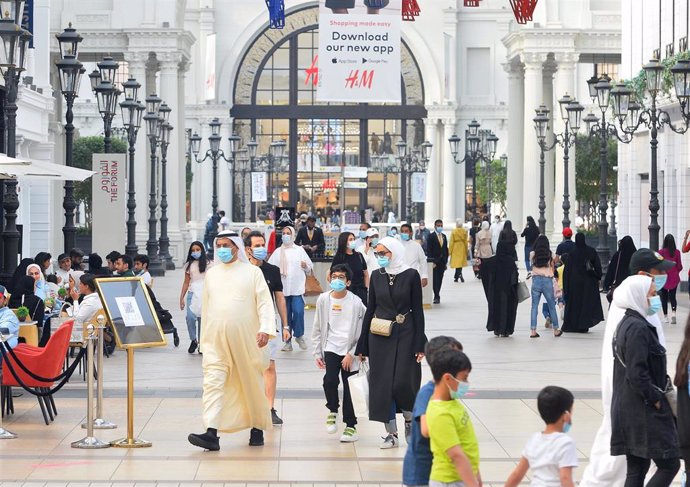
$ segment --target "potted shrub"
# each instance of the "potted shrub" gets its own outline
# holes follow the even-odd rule
[[[58,290],[58,296],[62,299],[64,300],[67,296],[67,289],[63,287],[60,287]]]
[[[18,319],[22,322],[26,321],[26,320],[29,315],[29,310],[26,306],[22,306],[17,309],[17,310],[16,314]]]

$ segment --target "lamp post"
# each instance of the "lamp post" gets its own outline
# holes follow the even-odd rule
[[[493,160],[497,147],[498,137],[490,130],[479,131],[480,124],[474,118],[468,125],[466,132],[466,136],[465,153],[463,159],[458,160],[460,137],[454,134],[448,140],[450,146],[453,159],[456,164],[469,163],[472,171],[472,201],[471,205],[472,217],[474,219],[478,217],[477,210],[477,186],[476,177],[477,173],[476,166],[477,162],[482,161],[489,163]]]
[[[419,147],[409,151],[406,141],[401,139],[396,145],[397,157],[399,164],[401,175],[401,183],[402,201],[404,213],[402,211],[401,219],[411,221],[412,218],[418,216],[412,214],[412,200],[411,181],[412,173],[417,172],[426,172],[428,165],[431,150],[433,146],[430,142],[426,141],[422,143]]]
[[[218,161],[222,159],[231,164],[234,160],[237,147],[236,147],[239,137],[235,135],[229,137],[231,157],[227,158],[220,146],[222,138],[220,134],[221,123],[218,118],[214,118],[209,124],[213,133],[208,138],[209,144],[209,148],[202,159],[198,158],[202,138],[196,132],[191,138],[191,148],[197,163],[201,163],[208,159],[212,159],[213,169],[212,198],[212,214],[216,216],[218,209]],[[215,228],[211,235],[211,240],[215,239],[217,232]]]
[[[2,15],[0,19],[0,37],[2,41],[2,49],[0,49],[0,71],[3,75],[5,88],[5,110],[7,143],[6,152],[9,157],[16,157],[16,121],[18,88],[21,74],[25,69],[26,51],[31,34],[20,27],[24,8],[24,1],[15,0],[3,2]],[[19,253],[19,245],[20,235],[16,225],[17,213],[19,202],[16,179],[9,179],[4,181],[4,192],[2,196],[2,202],[4,213],[4,227],[2,232],[3,248],[3,272],[9,278],[17,267],[17,257]]]
[[[270,208],[274,208],[275,202],[273,187],[273,173],[288,170],[284,167],[283,160],[285,149],[287,144],[285,140],[272,141],[269,146],[267,154],[257,156],[258,143],[253,139],[245,145],[246,147],[250,161],[251,171],[267,172],[268,178],[268,193],[267,204]]]
[[[156,210],[157,205],[156,196],[156,156],[159,133],[159,125],[161,122],[159,118],[159,109],[161,105],[161,100],[156,94],[152,94],[146,98],[146,115],[143,117],[146,124],[147,134],[150,146],[150,180],[149,217],[148,221],[149,225],[149,234],[146,246],[149,263],[149,271],[152,276],[165,276],[165,269],[158,255],[158,242],[156,238],[156,229],[157,225]]]
[[[390,200],[388,192],[388,182],[389,174],[395,174],[400,172],[399,159],[397,158],[390,158],[388,154],[377,155],[371,156],[383,174],[383,198],[382,202],[383,206],[383,214],[385,217],[388,213],[390,208],[389,204]]]
[[[116,113],[118,99],[120,92],[115,84],[115,78],[119,65],[112,57],[105,57],[97,64],[98,68],[93,71],[89,75],[92,90],[96,96],[99,112],[103,121],[104,127],[104,152],[109,154],[112,150],[111,141],[112,121]]]
[[[658,222],[658,212],[660,208],[658,197],[657,157],[658,147],[658,130],[666,125],[674,132],[680,134],[687,132],[690,124],[690,60],[679,60],[670,70],[672,74],[676,98],[678,99],[683,120],[683,126],[678,127],[672,123],[670,114],[666,111],[657,107],[657,96],[662,87],[664,66],[657,60],[653,59],[643,67],[646,79],[646,92],[651,101],[651,108],[643,109],[636,101],[631,99],[631,90],[624,87],[618,87],[611,91],[610,95],[613,99],[613,112],[623,132],[630,137],[622,141],[629,144],[635,131],[643,125],[649,129],[650,135],[651,166],[650,171],[650,197],[649,208],[650,212],[649,237],[649,245],[652,250],[658,250],[660,226]]]
[[[138,252],[138,248],[136,244],[136,221],[135,212],[136,208],[135,187],[135,178],[134,174],[135,168],[135,146],[145,107],[142,103],[138,101],[138,91],[141,86],[134,78],[129,78],[123,85],[125,100],[120,103],[123,124],[129,149],[128,160],[128,198],[127,202],[128,218],[126,223],[127,229],[127,243],[125,249],[126,254],[133,258]]]
[[[168,122],[171,110],[166,104],[162,104],[159,110],[163,121],[160,128],[161,166],[161,215],[160,219],[161,227],[161,231],[159,241],[159,253],[160,259],[166,270],[175,270],[175,265],[169,251],[170,241],[168,234],[168,223],[167,210],[168,206],[167,197],[167,157],[168,147],[170,143],[170,136],[173,126]]]
[[[561,118],[564,124],[564,131],[560,134],[554,133],[554,141],[548,145],[545,140],[549,121],[549,111],[543,104],[536,110],[537,116],[533,119],[540,149],[540,186],[543,186],[544,153],[553,150],[557,145],[562,147],[564,151],[563,159],[564,167],[564,188],[562,208],[563,212],[562,229],[569,228],[571,223],[569,213],[571,207],[569,197],[569,149],[576,144],[576,135],[581,125],[583,106],[567,94],[558,100]],[[543,187],[540,191],[540,232],[544,233],[546,228],[542,228],[542,219]]]
[[[77,58],[79,44],[82,38],[71,25],[62,32],[56,36],[60,45],[61,60],[56,63],[59,73],[61,91],[66,101],[65,147],[66,155],[66,166],[73,166],[73,138],[74,134],[73,115],[73,102],[78,95],[81,78],[85,70]],[[65,226],[63,227],[64,245],[65,252],[69,252],[76,245],[76,228],[74,222],[74,215],[77,204],[74,195],[74,182],[67,180],[64,185],[65,193],[62,206],[65,210]]]

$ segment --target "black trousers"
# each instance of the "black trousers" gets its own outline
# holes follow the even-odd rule
[[[437,266],[433,268],[433,287],[434,299],[440,299],[440,291],[442,284],[443,277],[447,267],[441,267],[437,265]]]
[[[673,481],[674,478],[680,468],[680,460],[676,458],[672,459],[653,459],[657,467],[657,470],[645,487],[669,487]],[[631,455],[626,455],[627,465],[627,475],[624,487],[644,487],[644,481],[651,464],[651,460]]]
[[[454,279],[457,280],[464,275],[462,274],[463,268],[460,267],[455,269]]]
[[[668,290],[664,288],[658,293],[660,297],[662,303],[662,307],[664,315],[667,315],[669,300],[670,302],[672,311],[676,311],[677,306],[677,302],[676,295],[677,287],[671,290]]]
[[[339,399],[338,388],[341,375],[343,383],[343,422],[349,427],[353,427],[357,424],[357,420],[352,403],[348,380],[349,377],[356,374],[356,372],[347,371],[342,368],[341,363],[344,357],[331,352],[324,352],[324,360],[326,367],[326,372],[323,379],[323,386],[326,399],[326,405],[330,412],[337,413],[339,409]]]

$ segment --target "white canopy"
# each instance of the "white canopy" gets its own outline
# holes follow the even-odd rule
[[[28,161],[9,157],[4,154],[0,154],[0,179],[11,179],[15,178],[28,179],[53,180],[62,180],[83,181],[92,176],[95,172],[58,164],[48,162]]]

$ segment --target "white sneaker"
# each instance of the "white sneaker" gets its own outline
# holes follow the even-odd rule
[[[380,446],[380,449],[388,449],[397,448],[399,445],[399,441],[397,436],[392,434],[388,434],[384,439],[383,437],[383,441]]]
[[[281,350],[281,351],[286,352],[291,352],[293,351],[293,347],[291,342],[289,340],[287,343],[286,341]]]
[[[343,432],[342,436],[340,438],[340,442],[345,443],[355,442],[359,439],[358,434],[355,428],[353,427],[346,427]]]
[[[298,344],[301,350],[307,350],[307,345],[305,340],[303,336],[301,337],[296,337],[295,340]]]
[[[329,434],[333,434],[337,433],[338,428],[337,427],[337,414],[335,413],[329,413],[326,420],[326,427],[327,431]]]
[[[667,315],[664,316],[664,321],[666,324],[670,324],[670,321]]]

